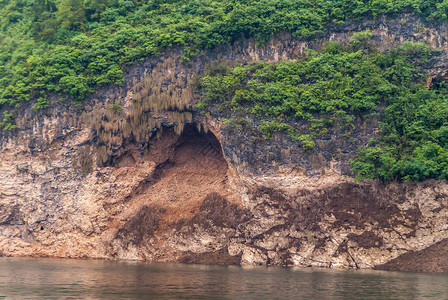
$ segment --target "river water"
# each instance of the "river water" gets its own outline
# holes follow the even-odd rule
[[[175,264],[155,264],[131,262],[97,261],[19,258],[0,258],[0,298],[13,299],[132,299],[136,298],[153,299],[429,299],[448,299],[448,274],[415,273],[362,270],[340,270],[264,267],[249,267]]]

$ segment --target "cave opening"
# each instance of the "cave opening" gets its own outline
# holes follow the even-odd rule
[[[162,247],[175,236],[182,239],[180,233],[189,232],[201,224],[207,228],[212,224],[220,226],[237,223],[235,213],[242,205],[241,198],[234,185],[232,174],[224,156],[220,142],[213,132],[200,130],[195,124],[185,126],[182,134],[178,135],[173,128],[163,128],[162,133],[150,140],[149,151],[144,155],[145,162],[139,165],[140,170],[146,168],[149,174],[127,200],[125,205],[121,206],[120,224],[115,236],[113,246],[119,254],[131,244],[136,245],[142,258],[153,253],[154,249]]]
[[[155,138],[151,141],[147,158],[156,164],[150,177],[136,192],[132,200],[136,205],[141,206],[145,205],[156,206],[163,209],[164,218],[168,224],[192,217],[198,210],[204,199],[211,193],[216,193],[227,199],[235,198],[229,183],[229,169],[219,141],[211,131],[198,130],[197,124],[190,124],[185,126],[181,135],[177,135],[173,129],[165,128],[159,138]]]
[[[221,145],[215,135],[211,131],[197,130],[198,126],[191,125],[187,125],[178,140],[174,153],[173,159],[176,164],[184,164],[192,169],[192,171],[196,170],[199,173],[206,171],[222,171],[227,169],[227,164],[224,158]]]

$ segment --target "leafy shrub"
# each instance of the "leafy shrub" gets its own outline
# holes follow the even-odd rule
[[[48,108],[50,105],[48,99],[44,98],[38,98],[35,104],[33,105],[33,109],[36,110]]]
[[[288,32],[303,38],[310,38],[333,24],[340,24],[349,19],[360,19],[370,16],[408,12],[417,14],[429,19],[447,19],[447,0],[398,0],[394,1],[378,0],[373,1],[331,0],[292,1],[288,0],[247,0],[243,1],[207,0],[154,1],[66,0],[0,0],[0,107],[7,105],[13,108],[29,100],[35,101],[51,92],[68,94],[76,101],[81,100],[100,86],[122,83],[123,77],[122,66],[145,58],[158,55],[168,48],[178,47],[184,49],[183,57],[187,60],[204,48],[211,48],[243,38],[253,37],[261,44],[278,32]],[[352,40],[354,44],[363,44],[372,33],[366,32],[355,34]]]
[[[355,125],[355,120],[380,115],[380,136],[371,140],[367,148],[362,148],[351,161],[353,169],[359,179],[376,178],[384,181],[403,180],[448,179],[448,88],[442,85],[430,90],[425,89],[426,77],[418,70],[433,54],[425,44],[407,42],[392,50],[381,54],[367,47],[365,43],[354,45],[354,41],[367,41],[370,33],[364,32],[353,38],[348,46],[330,42],[321,53],[310,51],[308,58],[293,62],[259,63],[243,67],[239,66],[203,78],[201,84],[205,104],[213,106],[230,116],[227,121],[231,123],[235,115],[251,115],[258,125],[258,130],[266,139],[270,139],[277,133],[287,134],[305,150],[313,149],[315,145],[314,139],[325,134],[336,125],[349,136]]]

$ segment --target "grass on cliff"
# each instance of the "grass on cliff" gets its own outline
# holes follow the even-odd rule
[[[0,123],[4,129],[14,129],[14,115],[16,108],[28,102],[32,103],[35,110],[48,108],[50,104],[48,98],[50,94],[61,94],[61,101],[68,98],[78,102],[101,86],[121,83],[123,79],[123,66],[150,57],[156,56],[167,49],[181,48],[186,61],[201,49],[211,48],[243,38],[253,37],[260,42],[264,42],[277,32],[288,32],[303,38],[310,38],[333,24],[339,24],[349,19],[359,19],[383,14],[414,13],[429,19],[447,19],[448,0],[371,0],[367,1],[353,0],[315,0],[303,1],[281,0],[152,0],[148,1],[134,0],[0,0],[0,109],[4,111],[4,117]]]
[[[405,43],[396,49],[381,54],[368,45],[369,32],[356,34],[349,45],[329,43],[322,52],[308,51],[308,57],[295,62],[261,63],[231,68],[216,67],[203,77],[201,85],[205,101],[198,106],[203,110],[208,108],[228,117],[227,123],[234,127],[240,126],[247,116],[254,120],[258,131],[268,138],[279,132],[285,133],[302,145],[304,149],[313,149],[315,138],[322,138],[336,129],[348,138],[356,125],[370,118],[380,118],[379,137],[369,141],[368,147],[362,148],[351,161],[353,168],[359,178],[372,178],[384,180],[405,180],[448,179],[448,89],[446,85],[439,85],[428,90],[426,86],[426,77],[420,71],[432,54],[425,44],[415,43]]]

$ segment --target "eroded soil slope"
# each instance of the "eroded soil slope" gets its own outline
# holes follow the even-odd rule
[[[383,265],[377,266],[376,269],[383,270],[415,271],[424,272],[448,272],[448,239],[445,239],[431,246],[420,251],[412,251],[404,254]]]
[[[223,156],[221,146],[212,132],[201,132],[192,126],[188,126],[180,137],[168,132],[150,146],[149,156],[156,159],[159,163],[149,177],[141,183],[126,200],[126,204],[129,216],[125,217],[126,223],[117,231],[114,243],[115,255],[121,256],[124,249],[128,249],[134,247],[139,248],[137,256],[141,259],[147,259],[147,255],[154,255],[153,251],[147,251],[146,247],[154,248],[160,246],[157,237],[167,234],[172,228],[174,224],[180,224],[192,220],[208,205],[218,199],[223,199],[231,205],[236,206],[242,206],[240,197],[230,185],[229,180],[229,169],[226,161]],[[213,209],[219,210],[219,205]],[[163,252],[157,255],[163,256]],[[162,238],[160,243],[164,242]]]

